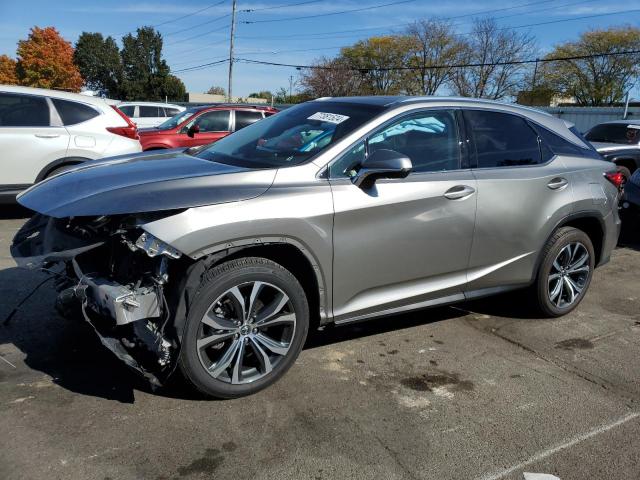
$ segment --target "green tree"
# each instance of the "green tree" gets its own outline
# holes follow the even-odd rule
[[[274,98],[274,94],[270,91],[266,90],[262,91],[256,92],[248,94],[248,97],[253,98],[260,98],[265,99],[270,101],[273,96]]]
[[[125,100],[139,100],[154,101],[163,100],[166,94],[166,83],[170,70],[165,60],[162,59],[162,50],[163,42],[161,34],[151,27],[143,27],[138,29],[135,35],[129,34],[125,35],[122,40],[123,47],[121,53],[123,72],[121,95]]]
[[[540,68],[540,81],[542,85],[561,95],[573,97],[578,104],[591,106],[606,105],[621,101],[628,90],[632,87],[640,73],[640,54],[631,54],[613,55],[562,61],[546,62]],[[561,57],[587,56],[597,54],[613,54],[623,52],[640,50],[640,28],[627,26],[605,29],[595,29],[583,33],[577,41],[564,43],[558,46],[544,58],[551,59]]]
[[[169,75],[164,79],[164,84],[163,91],[164,95],[163,99],[167,99],[169,101],[175,101],[179,102],[186,101],[187,94],[185,85],[179,78],[173,75]]]
[[[219,95],[226,96],[226,91],[223,87],[215,85],[211,87],[210,87],[208,91],[205,93],[209,94],[214,95]]]
[[[117,96],[120,91],[123,70],[118,46],[112,37],[103,38],[102,33],[95,33],[83,32],[79,37],[76,43],[74,55],[74,61],[85,81],[87,88],[97,91],[106,96]]]

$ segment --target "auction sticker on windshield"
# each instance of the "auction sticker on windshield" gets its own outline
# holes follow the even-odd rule
[[[310,120],[315,120],[327,122],[335,124],[339,124],[349,119],[351,117],[347,116],[333,113],[321,112],[317,112],[307,118]]]

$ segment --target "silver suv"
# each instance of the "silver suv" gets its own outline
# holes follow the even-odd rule
[[[158,386],[177,368],[198,389],[213,396],[229,398],[253,393],[273,383],[289,369],[303,347],[309,327],[352,322],[529,287],[541,314],[552,317],[566,314],[578,305],[586,293],[595,267],[607,262],[619,234],[615,172],[575,130],[548,114],[516,106],[469,99],[416,97],[324,98],[293,107],[248,127],[212,145],[179,151],[144,153],[88,163],[37,184],[19,197],[19,202],[37,213],[16,236],[11,250],[18,264],[55,271],[60,292],[58,307],[66,316],[81,311],[110,350]]]

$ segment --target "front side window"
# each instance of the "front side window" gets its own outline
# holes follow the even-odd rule
[[[76,102],[58,99],[51,99],[62,121],[65,126],[78,124],[89,120],[99,115],[99,113],[94,109],[86,105]]]
[[[334,178],[346,176],[350,177],[356,174],[358,167],[365,158],[365,154],[370,155],[377,150],[382,149],[393,150],[401,153],[412,159],[412,172],[432,172],[458,169],[460,165],[460,154],[459,135],[454,112],[442,110],[443,111],[426,111],[404,117],[379,131],[369,136],[367,140],[359,143],[330,167],[330,176]]]
[[[541,154],[537,134],[523,118],[511,114],[479,110],[469,110],[464,112],[465,123],[475,145],[475,151],[477,162],[477,168],[489,168],[532,165],[539,164],[541,160]]]
[[[640,124],[611,123],[613,124],[603,124],[597,125],[588,131],[585,136],[588,141],[593,142],[602,142],[611,143],[630,144],[634,145],[640,143]]]
[[[235,113],[235,130],[239,130],[256,122],[262,119],[263,117],[261,112],[252,111],[248,111],[236,110]]]
[[[226,110],[216,110],[204,113],[195,119],[192,123],[193,124],[198,126],[201,133],[208,132],[212,132],[229,131],[229,125],[230,111]]]
[[[198,157],[214,161],[253,168],[269,168],[296,165],[307,161],[382,112],[385,107],[365,104],[352,104],[344,102],[314,101],[291,107],[277,114],[250,125],[196,153]]]
[[[50,126],[50,114],[49,107],[45,98],[36,96],[7,93],[0,93],[0,127],[43,127]]]

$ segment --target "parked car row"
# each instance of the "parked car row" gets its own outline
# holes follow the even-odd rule
[[[4,85],[0,87],[0,147],[2,151],[2,174],[0,178],[0,203],[14,203],[17,194],[36,183],[86,161],[156,149],[186,148],[211,143],[231,133],[277,112],[273,108],[231,105],[206,106],[186,109],[180,106],[160,103],[134,102],[118,103],[100,98],[59,91]],[[161,123],[153,128],[139,128],[157,123]]]

